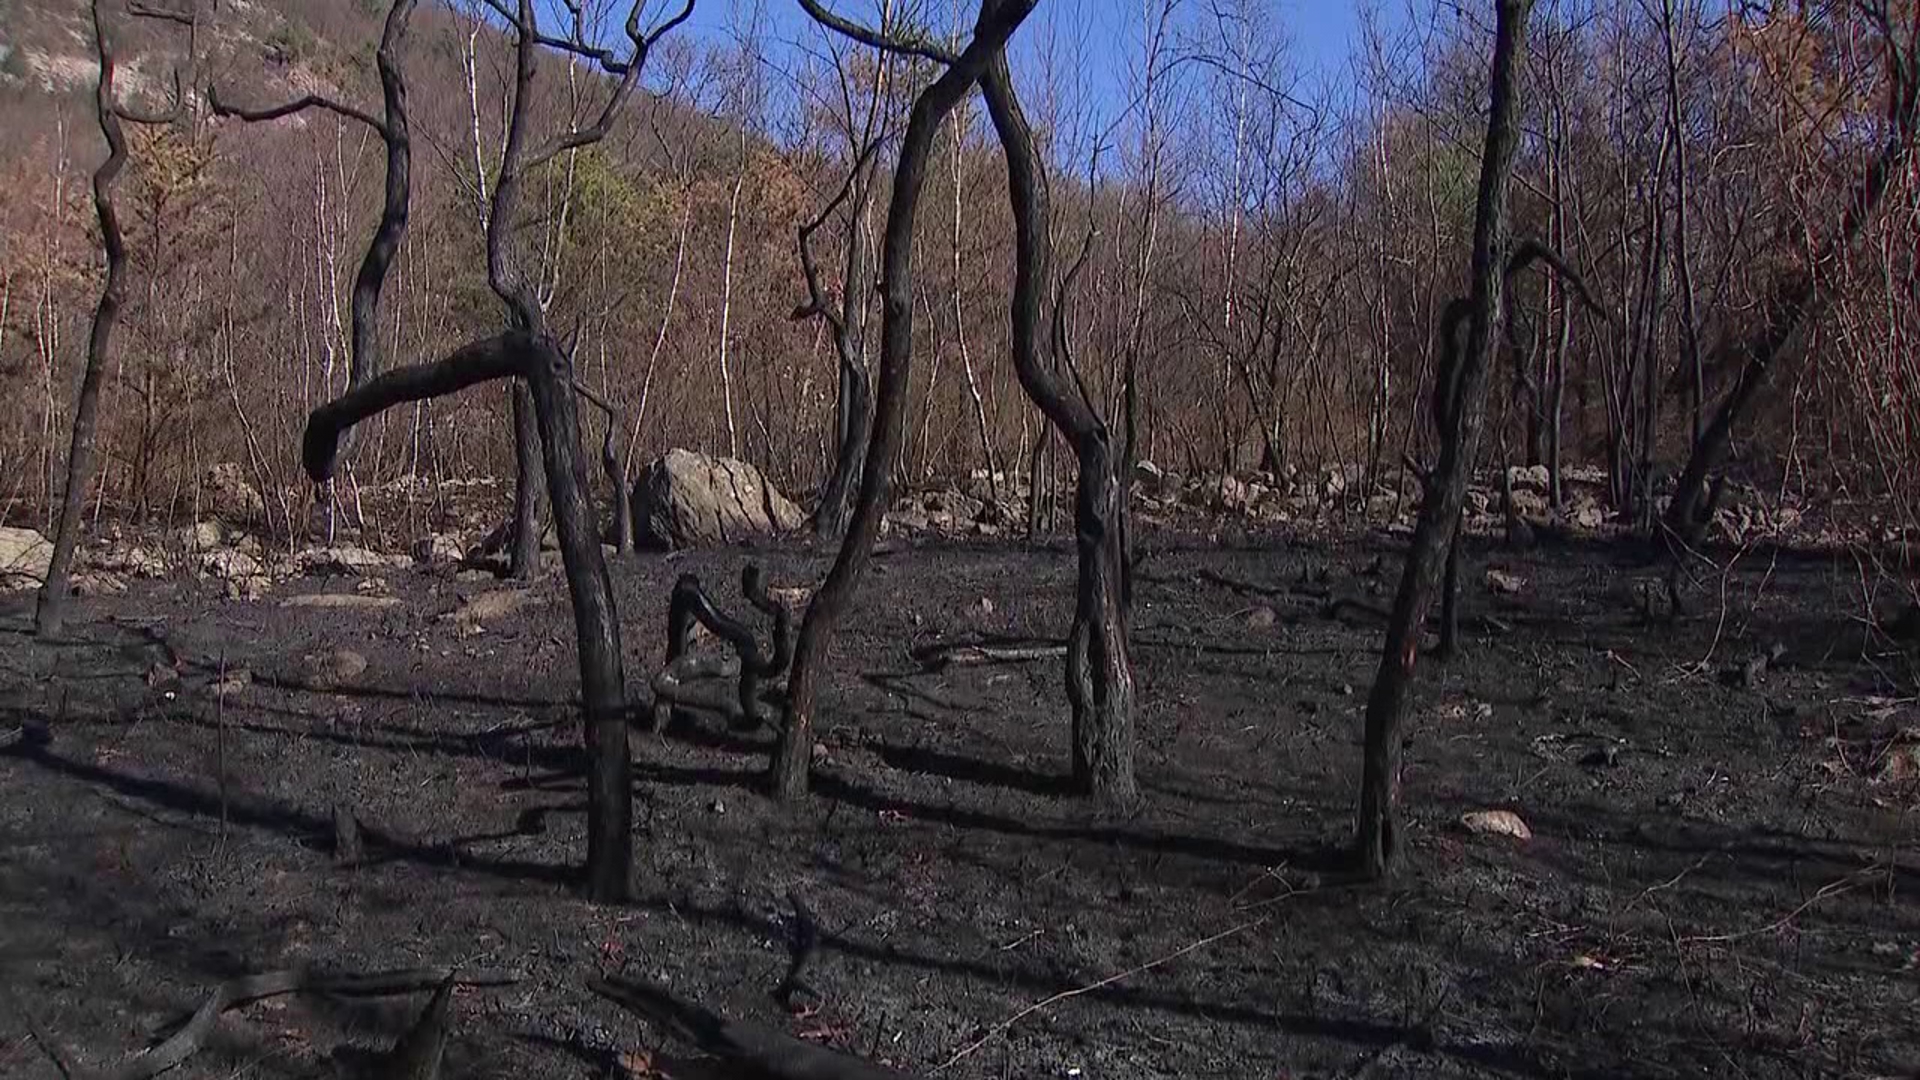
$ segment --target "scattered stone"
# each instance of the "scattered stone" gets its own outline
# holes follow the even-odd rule
[[[310,654],[302,659],[302,682],[311,689],[323,692],[331,691],[350,685],[367,670],[368,662],[365,656],[350,649],[339,648]]]
[[[1526,580],[1518,575],[1495,568],[1488,568],[1485,573],[1485,583],[1489,591],[1498,595],[1514,596],[1523,592],[1526,586]]]
[[[443,533],[433,533],[419,539],[412,546],[411,555],[415,563],[431,566],[460,564],[464,559],[466,547],[457,536]]]
[[[295,555],[295,564],[301,573],[309,575],[329,575],[358,576],[386,570],[396,565],[392,559],[362,547],[350,546],[308,547]]]
[[[768,594],[771,599],[793,611],[800,611],[810,602],[813,592],[811,588],[799,586],[773,587],[768,589]]]
[[[241,602],[254,602],[263,599],[272,586],[272,579],[265,575],[250,576],[228,579],[223,582],[225,597],[230,600]]]
[[[218,521],[208,520],[180,529],[180,540],[183,547],[190,552],[208,552],[221,548],[227,540],[226,532]]]
[[[104,571],[92,571],[76,574],[70,584],[75,596],[92,597],[115,596],[124,594],[128,588],[127,580],[119,575]]]
[[[265,515],[265,502],[260,492],[247,478],[245,471],[237,463],[221,462],[210,466],[203,475],[201,493],[203,504],[216,517],[230,522],[245,523],[258,520]]]
[[[200,563],[201,571],[208,576],[225,581],[231,581],[263,576],[267,571],[258,559],[236,549],[225,549],[204,554]]]
[[[138,546],[123,547],[116,544],[90,558],[89,562],[98,570],[145,579],[155,579],[167,576],[173,568],[165,557]]]
[[[1505,810],[1483,810],[1465,813],[1460,820],[1462,825],[1471,832],[1483,835],[1505,835],[1524,841],[1532,839],[1532,832],[1526,823],[1515,813]]]
[[[1528,466],[1514,466],[1510,468],[1509,473],[1513,485],[1517,490],[1522,489],[1537,492],[1548,492],[1551,480],[1550,471],[1546,464]]]
[[[51,562],[52,546],[36,529],[0,527],[0,588],[33,588],[44,582]]]
[[[633,503],[637,534],[644,542],[673,549],[719,545],[757,536],[768,536],[799,529],[806,519],[800,508],[774,489],[752,465],[734,459],[720,458],[676,448],[650,465],[634,490]]]

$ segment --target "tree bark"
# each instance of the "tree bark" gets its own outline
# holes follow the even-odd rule
[[[1071,367],[1063,320],[1074,271],[1070,271],[1055,305],[1055,365],[1050,368],[1042,358],[1040,322],[1050,259],[1050,211],[1046,178],[1003,54],[991,60],[981,81],[988,108],[1006,155],[1016,246],[1012,312],[1012,355],[1022,387],[1073,449],[1079,469],[1074,513],[1078,568],[1075,617],[1069,637],[1066,687],[1073,713],[1073,775],[1077,789],[1110,805],[1123,808],[1138,799],[1133,756],[1134,681],[1128,641],[1129,613],[1124,521],[1126,488],[1115,475],[1117,459],[1108,428],[1084,393],[1071,392],[1056,375],[1061,366]]]
[[[1009,0],[996,6],[985,0],[971,43],[917,99],[911,109],[895,170],[882,251],[882,320],[879,382],[874,428],[852,517],[833,567],[809,604],[797,641],[781,737],[771,762],[769,784],[776,797],[791,799],[805,794],[811,762],[812,725],[818,687],[832,635],[857,586],[877,535],[891,487],[891,464],[899,448],[912,359],[914,225],[934,137],[945,118],[1032,9],[1037,0]]]
[[[530,580],[539,573],[542,553],[541,508],[544,494],[541,471],[541,436],[531,395],[526,385],[517,383],[510,388],[510,405],[515,467],[515,503],[509,545],[509,577],[518,580]]]
[[[1411,693],[1423,625],[1444,565],[1449,540],[1464,502],[1470,466],[1478,444],[1495,329],[1502,312],[1504,276],[1501,269],[1507,244],[1506,203],[1517,136],[1517,70],[1532,0],[1498,0],[1496,37],[1490,72],[1490,108],[1477,197],[1466,344],[1455,379],[1457,422],[1441,447],[1440,459],[1420,511],[1386,636],[1379,668],[1369,696],[1356,845],[1358,869],[1368,877],[1383,877],[1396,866],[1406,849],[1399,819],[1401,795],[1402,731],[1411,706]]]

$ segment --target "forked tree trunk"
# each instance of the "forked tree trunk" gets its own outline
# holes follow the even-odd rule
[[[1464,504],[1470,466],[1478,444],[1495,330],[1503,307],[1503,265],[1507,243],[1506,204],[1516,141],[1517,72],[1531,0],[1498,0],[1496,36],[1490,74],[1490,109],[1477,198],[1466,343],[1454,381],[1455,424],[1442,443],[1439,461],[1420,511],[1387,630],[1381,661],[1368,700],[1356,847],[1358,870],[1370,877],[1386,876],[1405,852],[1400,823],[1402,732],[1409,711],[1422,629],[1446,561],[1449,542]]]
[[[969,46],[913,102],[896,165],[882,249],[882,317],[880,367],[874,425],[857,499],[844,541],[829,574],[809,603],[796,644],[781,737],[770,764],[769,785],[774,796],[795,799],[806,792],[811,761],[813,713],[828,646],[869,558],[891,488],[892,463],[899,450],[912,360],[914,225],[934,137],[945,119],[1038,0],[1010,0],[996,7],[986,0]]]
[[[1050,262],[1050,214],[1047,181],[1004,56],[994,57],[981,81],[987,104],[1006,156],[1016,247],[1012,310],[1012,354],[1022,387],[1073,449],[1079,468],[1074,515],[1078,566],[1075,615],[1067,658],[1067,690],[1073,714],[1073,775],[1077,789],[1110,805],[1124,807],[1138,799],[1133,752],[1134,677],[1129,648],[1129,606],[1125,525],[1126,487],[1115,475],[1118,458],[1106,425],[1085,395],[1069,389],[1055,373],[1072,365],[1063,321],[1074,272],[1070,271],[1057,299],[1054,316],[1054,366],[1043,361],[1040,324]]]

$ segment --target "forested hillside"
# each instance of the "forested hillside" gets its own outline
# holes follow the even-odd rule
[[[1077,371],[1113,425],[1134,424],[1137,455],[1188,474],[1358,467],[1398,486],[1404,452],[1420,450],[1441,306],[1457,292],[1471,215],[1488,12],[1439,6],[1371,20],[1346,65],[1312,68],[1290,48],[1284,10],[1256,1],[1106,5],[1043,4],[1012,65],[1036,104],[1063,251],[1085,260],[1063,302]],[[1908,163],[1853,243],[1836,245],[1848,196],[1889,134],[1883,36],[1850,4],[1560,1],[1537,12],[1528,41],[1513,229],[1561,252],[1599,302],[1578,304],[1556,276],[1518,278],[1512,333],[1502,347],[1482,465],[1566,462],[1608,469],[1612,510],[1636,517],[1650,482],[1676,470],[1781,309],[1809,290],[1820,294],[1732,433],[1733,476],[1825,506],[1887,496],[1910,507],[1916,479],[1915,196]],[[857,229],[871,274],[891,155],[908,100],[934,70],[725,3],[730,32],[670,37],[648,75],[649,93],[602,144],[550,162],[532,184],[520,228],[554,326],[576,333],[580,376],[624,411],[628,461],[681,445],[745,457],[802,497],[824,482],[834,458],[837,362],[827,321],[792,317],[807,299],[795,231],[828,206],[868,141],[880,166],[863,199],[840,199],[813,240],[827,294],[845,296],[846,230]],[[381,144],[362,124],[322,111],[257,126],[213,117],[198,98],[174,125],[136,130],[124,198],[134,285],[104,401],[102,498],[133,511],[187,513],[209,463],[240,462],[268,489],[296,495],[302,484],[289,452],[306,411],[345,384],[351,273],[379,211]],[[85,178],[104,150],[90,116],[91,32],[81,0],[8,0],[0,17],[0,118],[10,135],[0,192],[0,450],[7,517],[46,524],[100,267]],[[942,128],[918,232],[916,364],[898,475],[908,481],[1033,469],[1042,429],[1007,360],[1011,243],[998,149],[977,99]],[[493,323],[479,228],[488,163],[498,158],[511,44],[486,7],[426,6],[405,48],[417,130],[414,215],[379,317],[383,348],[397,360],[427,360]],[[315,91],[372,108],[382,7],[354,0],[222,4],[198,34],[197,79],[250,106]],[[358,482],[507,474],[503,394],[491,391],[383,418],[355,463]],[[148,102],[163,97],[180,48],[138,21],[128,24],[126,88]],[[603,76],[556,55],[541,86],[547,116],[584,115]],[[1090,33],[1120,41],[1124,93],[1094,94],[1075,74]],[[942,35],[967,20],[933,3],[892,17]],[[854,351],[870,365],[879,320]]]

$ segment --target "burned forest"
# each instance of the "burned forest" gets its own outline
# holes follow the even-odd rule
[[[271,1077],[874,1080],[881,1078],[1894,1078],[1920,1066],[1920,13],[1915,0],[1395,0],[1386,4],[1205,0],[0,0],[0,659],[0,1075],[34,1080]]]

